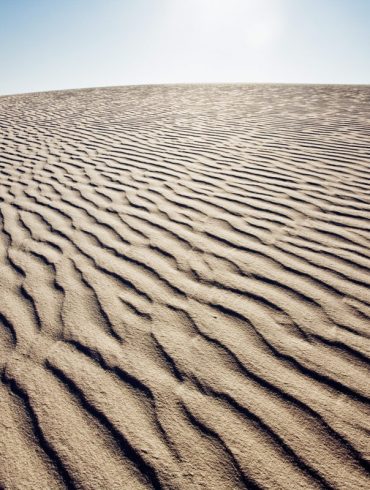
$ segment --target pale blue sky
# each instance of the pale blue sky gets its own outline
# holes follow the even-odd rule
[[[0,0],[0,94],[7,94],[58,89],[117,85],[163,83],[232,82],[343,83],[370,84],[370,0]]]

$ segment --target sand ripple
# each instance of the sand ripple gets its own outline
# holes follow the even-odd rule
[[[369,489],[369,471],[370,247],[369,86],[219,86],[132,87],[43,93],[0,97],[0,487],[8,489],[134,489],[138,488],[175,489],[317,489]]]

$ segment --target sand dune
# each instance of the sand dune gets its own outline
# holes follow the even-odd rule
[[[370,232],[369,86],[209,86],[163,86],[76,90],[0,97],[0,487],[8,489],[132,489],[143,488],[184,489],[369,489]]]

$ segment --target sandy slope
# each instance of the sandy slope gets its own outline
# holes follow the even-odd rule
[[[270,488],[275,489],[368,489],[370,419],[369,415],[370,301],[370,191],[369,106],[370,87],[280,86],[224,86],[128,87],[0,97],[0,487],[10,489],[134,489],[138,488],[201,489]]]

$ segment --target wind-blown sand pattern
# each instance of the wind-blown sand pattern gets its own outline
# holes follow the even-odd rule
[[[369,471],[370,243],[369,86],[133,86],[0,97],[0,363],[0,487],[8,489],[160,489],[317,489],[369,489]]]

